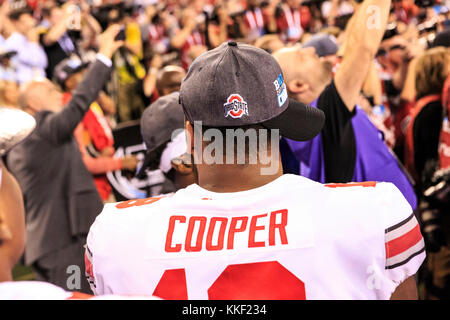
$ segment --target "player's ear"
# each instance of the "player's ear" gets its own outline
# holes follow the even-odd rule
[[[187,120],[185,120],[185,129],[187,148],[187,152],[191,154],[195,153],[194,152],[194,128],[191,122]]]
[[[4,222],[1,216],[0,217],[0,247],[4,241],[11,240],[12,238],[11,232],[7,225]]]
[[[288,90],[293,93],[296,94],[301,94],[303,93],[309,89],[309,85],[305,82],[298,79],[293,79],[287,83]]]

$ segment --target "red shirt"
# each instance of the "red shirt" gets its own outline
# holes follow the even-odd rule
[[[107,147],[113,148],[114,142],[111,130],[105,123],[106,119],[102,115],[95,112],[91,106],[82,121],[77,127],[74,132],[84,164],[93,176],[97,190],[103,201],[108,199],[112,191],[112,189],[105,174],[110,171],[120,170],[122,167],[122,160],[113,156],[107,157],[102,156],[96,157],[89,154],[87,147],[90,143],[99,153]],[[64,93],[62,102],[67,103],[71,97],[71,93]]]

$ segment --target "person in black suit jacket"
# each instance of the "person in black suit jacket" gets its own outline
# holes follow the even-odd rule
[[[112,64],[110,58],[123,41],[114,41],[120,29],[117,24],[106,30],[100,37],[100,48],[96,61],[92,63],[83,80],[77,88],[68,104],[61,109],[62,95],[49,80],[29,82],[22,90],[19,100],[22,107],[36,119],[36,128],[23,143],[13,148],[7,155],[7,166],[18,182],[23,192],[26,215],[26,232],[25,263],[32,265],[38,280],[51,282],[67,290],[90,292],[88,282],[73,277],[84,270],[83,249],[90,226],[102,209],[103,205],[90,174],[83,163],[73,132],[88,110],[91,103],[97,98],[100,91],[109,78]]]

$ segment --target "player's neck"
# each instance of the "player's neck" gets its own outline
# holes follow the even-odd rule
[[[210,191],[222,193],[231,192],[236,192],[249,190],[260,187],[280,177],[283,173],[281,163],[280,163],[277,170],[268,174],[261,174],[265,172],[260,170],[264,168],[259,165],[248,165],[244,166],[232,165],[197,165],[198,181],[198,185],[203,188]]]

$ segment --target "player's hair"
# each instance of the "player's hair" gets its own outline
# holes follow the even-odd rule
[[[203,137],[208,130],[213,129],[218,130],[221,134],[223,138],[222,141],[222,145],[217,147],[221,147],[223,151],[227,151],[227,145],[229,134],[239,132],[235,130],[243,130],[241,131],[244,135],[244,150],[240,149],[241,146],[239,145],[238,138],[234,135],[232,142],[234,146],[228,146],[228,148],[233,148],[234,152],[234,156],[235,160],[236,160],[241,152],[245,150],[245,165],[249,164],[252,156],[256,156],[260,152],[261,142],[268,149],[263,151],[271,151],[271,142],[272,134],[271,130],[266,128],[258,123],[253,125],[249,125],[236,127],[216,127],[202,126],[201,135]],[[255,132],[254,136],[256,140],[252,142],[255,144],[256,150],[256,155],[251,155],[251,141],[250,143],[251,132]],[[206,147],[215,141],[212,138],[212,141],[206,141],[205,142],[203,138],[203,147],[207,148]],[[262,136],[260,130],[265,130],[266,136]],[[262,141],[263,137],[264,138],[268,139],[266,141]],[[194,126],[194,130],[198,130],[197,127]],[[224,161],[225,164],[225,158]]]

